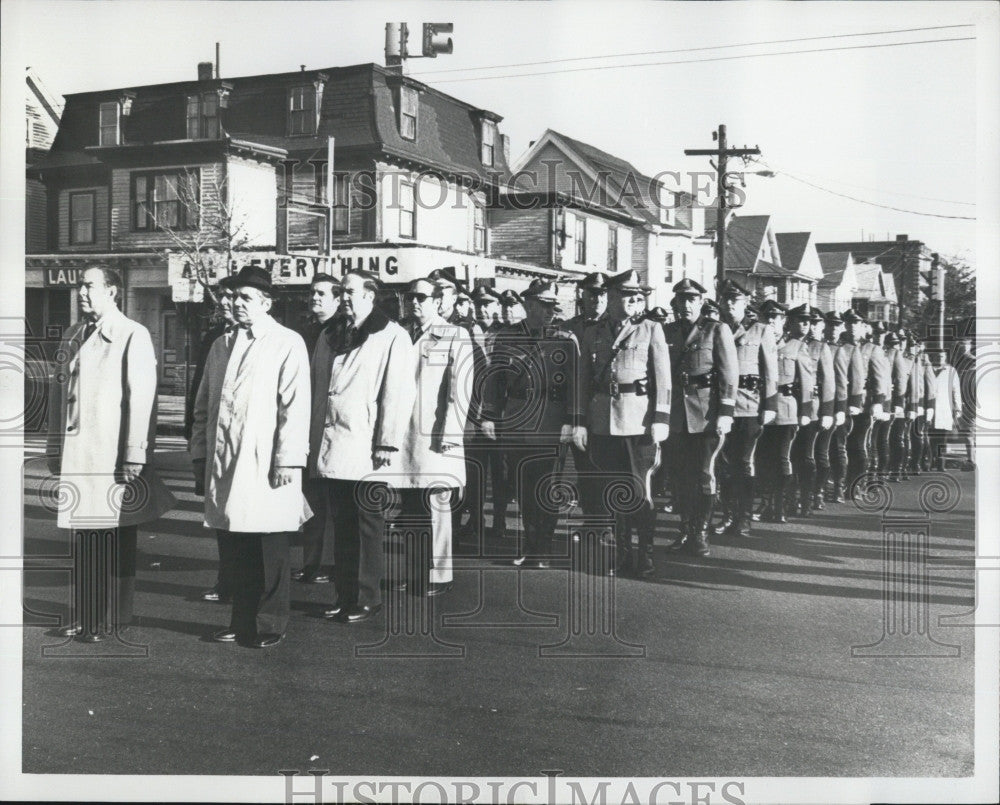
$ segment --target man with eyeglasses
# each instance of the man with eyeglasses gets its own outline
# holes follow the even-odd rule
[[[646,478],[655,467],[657,449],[667,437],[671,403],[671,365],[662,325],[642,317],[650,289],[634,269],[609,277],[607,316],[584,330],[579,388],[581,407],[586,413],[585,426],[575,433],[574,442],[580,450],[586,449],[591,463],[600,474],[595,482],[601,493],[594,496],[604,515],[614,518],[614,560],[606,570],[609,575],[628,574],[632,565],[631,537],[633,528],[638,532],[639,552],[634,571],[643,578],[653,572],[653,534],[655,527],[655,513]],[[623,511],[609,510],[624,485],[628,492]]]
[[[673,399],[670,405],[670,437],[667,447],[670,458],[675,507],[680,516],[680,533],[670,550],[704,557],[710,555],[708,532],[717,488],[715,462],[733,425],[739,377],[739,362],[732,330],[727,324],[701,316],[705,288],[698,283],[686,278],[674,285],[672,306],[677,319],[664,327],[673,373]]]
[[[415,593],[435,596],[447,592],[452,587],[452,527],[451,504],[453,491],[461,488],[466,482],[463,446],[466,422],[474,375],[471,340],[462,326],[444,321],[440,313],[441,289],[427,278],[411,282],[404,295],[408,316],[407,329],[416,351],[415,374],[416,399],[399,453],[399,465],[394,472],[402,495],[402,514],[409,522],[405,533],[414,535],[405,544],[407,578],[391,580],[411,585]]]

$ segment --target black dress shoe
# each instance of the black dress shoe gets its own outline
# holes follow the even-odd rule
[[[719,524],[715,526],[713,530],[716,535],[722,535],[730,533],[736,519],[731,515],[726,515],[723,520],[719,522]]]
[[[445,594],[452,589],[453,583],[451,582],[447,582],[443,583],[431,583],[427,589],[426,594],[427,597],[433,597]]]
[[[351,607],[339,601],[338,601],[330,608],[324,610],[323,617],[327,619],[337,619],[344,615]]]
[[[294,581],[302,581],[305,577],[307,575],[307,571],[305,569],[302,569],[291,572],[291,579]]]
[[[223,642],[225,643],[237,641],[237,634],[232,628],[227,628],[215,632],[212,636],[212,640],[216,642]]]
[[[212,602],[231,603],[232,599],[231,594],[220,593],[217,587],[203,592],[200,596],[202,600]]]
[[[311,574],[303,578],[303,582],[314,584],[325,584],[330,583],[330,575],[326,573],[314,573],[316,574]]]
[[[97,632],[92,632],[83,635],[80,639],[85,643],[97,643],[106,640],[109,636],[103,633]]]
[[[284,634],[272,633],[260,633],[250,644],[252,648],[262,649],[272,647],[278,645],[284,638]]]
[[[353,607],[347,614],[346,619],[346,623],[358,623],[369,619],[375,616],[381,609],[381,605],[366,606]]]
[[[59,636],[66,637],[75,637],[83,634],[83,626],[77,623],[73,623],[58,629]]]

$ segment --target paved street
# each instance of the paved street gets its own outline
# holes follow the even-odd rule
[[[37,444],[29,445],[25,476],[25,532],[29,570],[25,575],[23,768],[26,773],[274,774],[280,769],[329,769],[341,775],[539,775],[548,768],[573,776],[965,776],[973,772],[973,629],[939,624],[938,617],[962,615],[973,608],[974,473],[952,473],[961,497],[952,511],[931,515],[927,599],[931,629],[896,644],[908,657],[852,656],[852,647],[878,643],[885,627],[882,599],[885,577],[882,515],[842,504],[784,526],[759,524],[753,539],[716,538],[710,559],[676,558],[665,550],[676,518],[661,513],[653,579],[606,581],[565,567],[523,572],[501,566],[499,556],[514,554],[515,542],[489,547],[491,558],[457,557],[455,590],[429,604],[427,635],[419,631],[420,601],[403,594],[388,615],[351,627],[323,621],[316,613],[333,600],[332,585],[293,585],[293,617],[284,644],[267,652],[210,642],[206,635],[229,622],[226,606],[198,601],[197,594],[214,583],[216,551],[212,532],[203,528],[181,441],[161,438],[158,465],[179,500],[179,508],[139,534],[136,624],[125,633],[129,643],[87,646],[52,636],[67,597],[66,546],[38,491],[47,477]],[[917,492],[933,475],[893,486],[892,515],[922,517]],[[588,611],[599,620],[575,640],[566,639]],[[411,637],[395,625],[406,616],[418,619]],[[886,653],[890,642],[860,653]]]

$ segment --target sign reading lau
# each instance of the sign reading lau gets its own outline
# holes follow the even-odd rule
[[[79,276],[81,269],[77,268],[53,267],[47,267],[44,271],[44,275],[45,285],[51,287],[74,287],[78,285],[79,281]]]
[[[226,255],[204,255],[203,262],[209,284],[217,283],[224,276],[238,273],[243,266],[256,266],[270,270],[274,285],[308,285],[316,273],[326,273],[339,277],[352,270],[365,270],[375,274],[386,283],[405,283],[427,275],[432,269],[455,264],[460,277],[465,271],[471,277],[493,276],[492,262],[485,258],[451,252],[431,247],[376,247],[372,248],[353,248],[331,255],[279,254],[271,252],[240,252],[227,262]],[[203,298],[203,288],[191,263],[186,256],[171,254],[168,261],[168,279],[174,302],[200,302]]]

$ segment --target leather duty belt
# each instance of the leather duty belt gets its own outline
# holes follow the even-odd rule
[[[760,379],[759,375],[749,374],[739,376],[738,386],[740,389],[744,389],[752,391],[756,391],[760,383]]]

